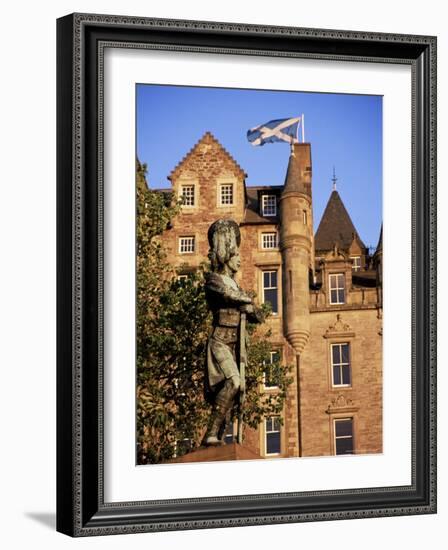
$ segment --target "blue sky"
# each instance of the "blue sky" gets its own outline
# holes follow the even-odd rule
[[[313,168],[313,203],[315,231],[332,190],[333,165],[336,171],[337,189],[365,245],[376,246],[382,220],[382,97],[361,95],[212,88],[205,88],[140,84],[137,88],[137,154],[140,161],[148,164],[148,183],[151,188],[169,187],[168,174],[202,136],[207,130],[213,134],[247,173],[246,185],[283,185],[290,149],[287,143],[276,143],[255,147],[247,141],[246,134],[248,129],[271,120],[305,115],[305,141],[310,142]]]

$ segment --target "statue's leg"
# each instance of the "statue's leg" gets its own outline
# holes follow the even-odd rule
[[[230,421],[231,412],[230,408],[226,413],[225,417],[218,431],[218,438],[223,445],[225,444],[226,430],[227,427]]]
[[[205,442],[206,445],[217,445],[221,444],[219,433],[222,428],[223,423],[225,423],[227,413],[229,412],[233,404],[236,395],[240,387],[240,381],[239,376],[235,375],[226,380],[223,387],[217,395],[215,399],[214,407],[207,432]]]

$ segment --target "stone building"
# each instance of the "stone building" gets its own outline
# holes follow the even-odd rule
[[[180,277],[185,276],[208,258],[207,229],[217,218],[230,217],[239,223],[242,237],[241,250],[242,268],[238,282],[246,290],[254,290],[260,302],[270,302],[273,312],[267,322],[271,329],[271,357],[279,356],[283,364],[292,366],[293,382],[289,388],[281,424],[276,417],[266,418],[257,433],[249,433],[247,441],[263,457],[287,457],[382,452],[382,313],[381,290],[382,248],[380,239],[376,252],[371,256],[353,224],[335,185],[316,233],[313,228],[311,144],[297,143],[291,152],[283,186],[246,187],[244,170],[208,131],[169,174],[173,192],[184,200],[182,208],[163,237],[172,265],[177,266]],[[266,382],[262,391],[275,392],[277,388]]]

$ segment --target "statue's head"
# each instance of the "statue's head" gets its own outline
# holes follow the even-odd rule
[[[209,257],[213,271],[220,271],[226,264],[233,273],[237,272],[240,266],[239,252],[239,248],[241,240],[241,236],[238,224],[234,220],[228,219],[219,219],[211,225],[208,231],[208,239],[210,247]]]

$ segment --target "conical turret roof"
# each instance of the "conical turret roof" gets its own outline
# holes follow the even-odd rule
[[[364,244],[360,238],[347,211],[337,190],[333,190],[324,212],[317,231],[315,235],[315,250],[331,250],[336,243],[341,250],[345,250],[349,248],[356,237],[361,247],[365,248]]]

